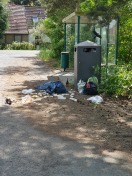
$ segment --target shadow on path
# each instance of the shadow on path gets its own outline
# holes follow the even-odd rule
[[[0,154],[0,175],[4,176],[5,175],[10,176],[14,175],[19,176],[24,176],[22,175],[29,176],[45,176],[49,175],[54,176],[87,176],[85,175],[92,176],[99,176],[97,175],[106,176],[119,176],[117,175],[124,176],[130,176],[130,174],[118,169],[115,165],[115,159],[113,164],[107,163],[109,158],[102,158],[96,154],[96,150],[97,150],[96,146],[91,143],[87,144],[79,143],[73,141],[65,140],[58,138],[54,136],[50,136],[41,131],[34,128],[33,127],[24,115],[12,110],[12,108],[6,106],[0,108]]]

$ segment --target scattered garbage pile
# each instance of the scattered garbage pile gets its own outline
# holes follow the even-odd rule
[[[49,81],[51,82],[47,82],[34,87],[34,89],[23,89],[22,92],[22,94],[26,95],[23,97],[22,98],[22,104],[28,104],[33,102],[38,99],[41,100],[39,99],[50,97],[54,97],[60,100],[64,100],[68,99],[75,102],[79,101],[75,96],[75,92],[77,91],[72,90],[72,89],[68,91],[66,87],[65,87],[61,81]],[[103,102],[103,98],[97,95],[98,94],[97,87],[98,81],[97,79],[93,77],[88,79],[87,83],[81,80],[79,81],[77,87],[78,85],[78,91],[80,94],[89,95],[95,95],[87,98],[88,101],[93,103],[98,104],[102,102]]]
[[[78,92],[86,95],[97,95],[98,93],[97,87],[98,85],[98,79],[95,77],[90,77],[87,82],[85,82],[82,80],[79,81],[77,85],[78,87]]]
[[[89,101],[95,104],[99,104],[99,103],[103,102],[103,98],[102,97],[98,95],[98,79],[94,76],[92,77],[90,77],[87,82],[85,82],[82,80],[79,81],[77,85],[78,87],[78,92],[85,95],[95,95],[87,99]]]
[[[77,99],[74,98],[74,92],[76,92],[72,90],[68,91],[61,81],[51,81],[53,82],[49,81],[51,82],[47,82],[34,87],[36,89],[24,89],[22,90],[22,94],[26,95],[23,97],[22,98],[22,104],[28,104],[34,102],[37,98],[37,100],[41,98],[54,97],[55,97],[60,100],[64,100],[68,98],[73,101],[76,101],[77,103]]]
[[[52,97],[56,98],[60,100],[64,100],[68,99],[75,102],[79,102],[80,100],[76,97],[77,93],[76,91],[71,89],[69,90],[67,90],[67,86],[66,88],[61,81],[49,81],[51,82],[47,82],[34,87],[34,89],[23,89],[21,94],[26,95],[22,97],[22,104],[30,104],[37,101],[37,100],[41,100],[43,98]],[[87,82],[85,82],[82,80],[79,81],[77,85],[78,89],[78,93],[81,94],[90,96],[93,95],[92,97],[86,97],[88,101],[97,104],[98,104],[104,101],[103,100],[98,94],[97,85],[98,87],[98,80],[95,78],[97,77],[90,77]],[[9,105],[13,104],[10,98],[6,98],[5,103]]]

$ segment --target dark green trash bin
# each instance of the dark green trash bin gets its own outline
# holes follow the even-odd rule
[[[61,52],[61,68],[64,68],[64,72],[66,68],[69,68],[69,52]]]

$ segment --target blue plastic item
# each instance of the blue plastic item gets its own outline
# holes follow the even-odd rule
[[[41,90],[45,90],[46,92],[50,94],[55,93],[59,94],[63,93],[67,93],[68,92],[65,87],[62,83],[61,81],[56,81],[54,82],[50,82],[44,83],[38,86],[35,86],[35,89]]]

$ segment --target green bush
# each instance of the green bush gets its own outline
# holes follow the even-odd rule
[[[128,1],[127,5],[122,8],[121,13],[122,14],[120,18],[119,35],[119,52],[118,56],[119,58],[119,62],[129,63],[131,61],[132,57],[132,46],[131,48],[132,44],[132,5],[131,1]]]
[[[11,44],[7,44],[4,49],[11,50],[34,50],[35,49],[35,45],[31,43],[27,42],[23,42],[25,41],[21,42],[14,42]]]
[[[50,57],[56,59],[57,61],[60,60],[61,52],[62,50],[63,52],[64,44],[64,38],[63,40],[64,36],[63,29],[63,24],[61,23],[56,22],[55,20],[51,18],[46,18],[48,19],[44,20],[44,28],[46,32],[46,34],[50,39],[51,43],[50,44]]]
[[[48,49],[44,48],[40,50],[40,52],[39,56],[42,60],[46,60],[46,61],[51,59],[52,54],[50,49]]]
[[[51,50],[47,48],[42,48],[44,49],[41,49],[39,54],[39,58],[44,61],[48,61],[48,63],[49,63],[51,67],[60,67],[60,61],[56,60],[53,58],[52,57],[53,54]]]
[[[106,71],[106,68],[103,68],[101,72],[102,72],[101,75],[102,79],[101,80],[100,91],[103,92],[104,92],[109,95],[118,96],[123,96],[132,97],[132,64],[130,64],[126,65],[110,66],[109,66]]]
[[[8,50],[12,50],[12,45],[11,44],[8,44],[4,47],[6,48],[2,48]]]

